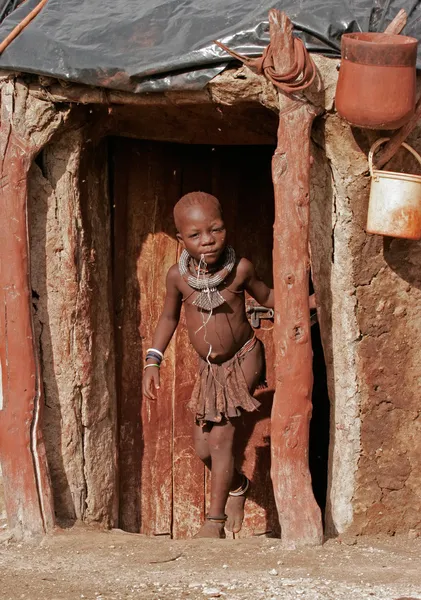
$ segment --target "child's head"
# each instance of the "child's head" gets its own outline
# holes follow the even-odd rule
[[[177,238],[190,255],[198,261],[203,255],[207,263],[211,265],[216,263],[224,250],[226,233],[220,204],[216,197],[203,192],[192,192],[183,196],[174,207],[174,219],[177,230]]]

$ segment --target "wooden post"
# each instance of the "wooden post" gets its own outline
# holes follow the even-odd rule
[[[321,513],[313,494],[308,462],[309,426],[312,410],[312,355],[308,299],[309,293],[309,197],[310,135],[312,123],[317,111],[312,105],[303,99],[279,93],[280,114],[277,145],[272,163],[272,172],[275,200],[274,244],[273,254],[275,301],[276,315],[274,329],[276,388],[272,413],[271,438],[271,450],[272,462],[271,473],[282,532],[282,539],[289,545],[316,545],[322,543],[323,535]],[[269,14],[270,35],[275,71],[282,73],[290,69],[294,60],[292,25],[286,14],[272,9]]]
[[[54,526],[54,514],[51,490],[41,428],[43,401],[43,391],[39,365],[33,335],[27,214],[27,177],[33,158],[41,146],[36,144],[27,132],[31,130],[25,118],[27,110],[33,126],[37,116],[41,124],[48,114],[50,118],[42,132],[35,130],[40,144],[46,143],[61,122],[52,108],[44,102],[32,107],[33,112],[28,111],[30,103],[24,85],[17,85],[11,80],[3,82],[1,93],[0,160],[0,205],[1,209],[0,230],[1,245],[0,250],[0,459],[4,481],[6,509],[10,528],[15,536],[45,533]]]

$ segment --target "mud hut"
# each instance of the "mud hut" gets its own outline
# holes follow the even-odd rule
[[[231,61],[211,41],[217,37],[242,53],[259,54],[267,43],[267,5],[259,14],[245,3],[230,2],[206,19],[194,12],[176,14],[170,0],[162,16],[146,3],[133,20],[133,3],[120,1],[118,20],[108,3],[89,2],[89,7],[50,1],[0,57],[1,117],[0,376],[0,455],[9,528],[16,535],[33,535],[78,522],[177,538],[193,535],[203,518],[209,481],[190,444],[190,415],[185,407],[194,378],[193,355],[182,327],[168,349],[160,404],[148,404],[141,396],[142,360],[162,305],[166,269],[178,259],[171,209],[181,194],[198,188],[219,196],[237,251],[251,258],[268,284],[280,277],[278,262],[272,260],[275,207],[271,166],[282,104],[272,83]],[[313,417],[303,452],[310,465],[313,490],[328,534],[393,532],[421,529],[419,510],[421,487],[418,396],[420,389],[420,243],[368,235],[365,231],[369,184],[367,152],[379,132],[354,129],[335,113],[334,98],[338,73],[338,35],[329,38],[326,18],[306,21],[309,11],[281,1],[273,5],[288,12],[307,44],[318,70],[317,82],[304,95],[318,114],[311,130],[310,224],[311,276],[317,299],[319,324],[312,329],[314,358]],[[267,348],[269,385],[258,420],[244,422],[242,441],[243,469],[254,481],[242,535],[281,534],[270,474],[271,437],[288,434],[292,450],[302,427],[293,414],[282,432],[271,430],[272,391],[280,384],[272,315],[255,311],[250,303],[250,315]],[[358,28],[383,27],[395,14],[378,15],[370,3],[361,2],[355,16],[332,2],[332,21]],[[0,30],[5,36],[37,3],[30,0],[8,17]],[[416,172],[417,166],[401,151],[393,160],[393,167]],[[296,520],[306,520],[298,496],[288,501],[296,507]],[[421,132],[416,127],[408,142],[421,150]],[[93,33],[88,26],[94,15],[102,14]],[[295,543],[309,542],[305,535],[296,534]],[[303,152],[305,140],[297,138],[298,152]],[[42,58],[34,49],[46,47]]]

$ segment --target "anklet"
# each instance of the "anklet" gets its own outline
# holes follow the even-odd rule
[[[248,491],[250,485],[250,481],[244,474],[243,477],[243,482],[241,486],[235,490],[229,492],[229,496],[233,497],[237,497],[242,496]]]
[[[222,517],[214,517],[207,515],[206,516],[206,520],[216,523],[222,524],[226,524],[225,523],[228,517],[225,515]]]

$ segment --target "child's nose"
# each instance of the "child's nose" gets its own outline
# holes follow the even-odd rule
[[[214,243],[215,241],[213,236],[211,235],[213,234],[205,234],[202,239],[202,244],[205,245],[210,245]]]

